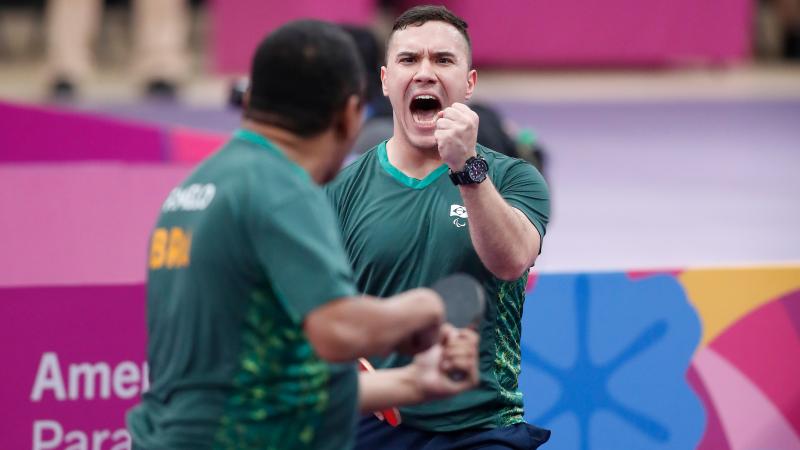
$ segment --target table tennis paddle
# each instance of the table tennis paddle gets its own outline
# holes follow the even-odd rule
[[[469,275],[461,273],[457,273],[437,281],[431,288],[439,294],[445,304],[446,314],[446,321],[457,328],[472,327],[477,327],[483,315],[485,307],[485,292],[482,286],[476,279]],[[399,425],[402,421],[399,410],[395,408],[389,408],[374,412],[375,416],[379,419],[386,422],[395,427]],[[358,358],[359,370],[371,372],[376,369],[364,358]],[[467,374],[460,371],[448,372],[448,377],[454,381],[459,381],[465,379]]]
[[[446,313],[446,321],[457,328],[477,327],[484,313],[485,305],[485,292],[481,284],[472,276],[462,273],[457,273],[438,280],[431,288],[441,296],[445,305]],[[461,381],[468,375],[461,371],[456,370],[448,373],[449,378],[454,381]]]
[[[476,327],[482,318],[485,307],[485,292],[482,285],[473,277],[464,273],[457,273],[438,280],[431,288],[439,294],[445,304],[446,314],[446,321],[457,328]]]

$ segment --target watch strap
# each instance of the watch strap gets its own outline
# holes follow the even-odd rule
[[[486,160],[479,155],[468,158],[463,169],[460,171],[454,171],[450,170],[449,176],[454,185],[461,185],[481,183],[486,178],[485,174],[481,180],[473,180],[469,173],[470,166],[477,163],[483,163],[485,169],[486,167]]]
[[[451,170],[449,176],[454,185],[472,184],[472,181],[465,170],[454,172]]]

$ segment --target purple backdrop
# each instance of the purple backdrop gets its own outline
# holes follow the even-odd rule
[[[100,160],[159,161],[165,160],[165,150],[166,134],[161,128],[153,126],[121,121],[89,114],[77,114],[73,111],[0,102],[0,162],[71,161]]]
[[[146,386],[145,311],[145,290],[143,285],[110,286],[0,288],[0,316],[8,319],[0,329],[1,357],[4,363],[0,395],[6,413],[0,424],[0,449],[54,448],[90,448],[94,449],[129,448],[115,446],[128,440],[122,413],[139,401],[139,396]]]

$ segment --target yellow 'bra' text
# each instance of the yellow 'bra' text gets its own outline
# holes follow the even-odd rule
[[[187,267],[190,261],[191,233],[187,233],[181,227],[173,227],[169,229],[163,228],[157,228],[152,235],[150,248],[149,261],[149,265],[150,269],[163,269],[161,268],[173,269]]]

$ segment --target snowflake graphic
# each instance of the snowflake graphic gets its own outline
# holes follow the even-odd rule
[[[696,448],[705,427],[705,415],[701,403],[687,383],[685,374],[700,338],[700,323],[681,286],[673,276],[662,275],[633,280],[624,274],[607,273],[588,275],[546,275],[539,278],[535,290],[527,296],[523,321],[521,389],[525,397],[526,420],[553,431],[547,450],[675,450]]]

